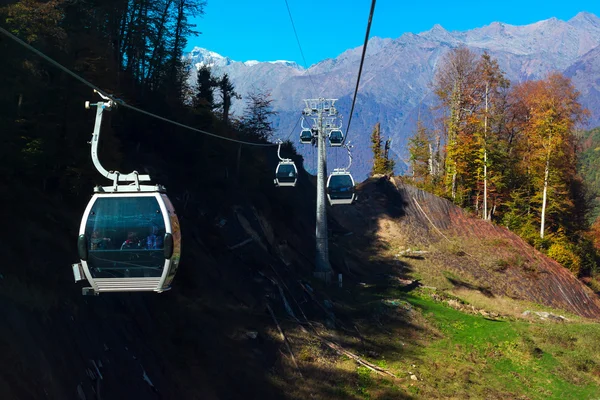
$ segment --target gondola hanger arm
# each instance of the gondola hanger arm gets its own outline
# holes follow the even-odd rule
[[[305,128],[304,123],[305,119],[304,114],[303,112],[303,115],[301,119],[301,126],[302,130],[306,130],[311,129],[306,127]]]
[[[133,182],[139,186],[138,182],[147,182],[151,180],[150,175],[140,175],[137,171],[127,174],[122,174],[117,171],[107,171],[102,165],[98,157],[98,145],[101,129],[102,117],[105,110],[109,111],[116,103],[109,97],[104,95],[96,90],[93,90],[97,93],[107,102],[90,103],[89,101],[85,101],[85,108],[89,109],[92,107],[96,107],[96,119],[91,144],[91,156],[94,165],[101,175],[109,179],[113,180],[115,186],[117,186],[117,182]]]
[[[293,160],[289,159],[286,159],[281,157],[280,153],[283,142],[281,139],[278,139],[277,142],[278,146],[277,155],[280,160],[280,161],[285,162],[289,162]]]
[[[350,141],[343,146],[344,147],[345,147],[348,152],[349,159],[349,163],[347,168],[345,169],[348,171],[349,171],[352,163],[352,158],[351,151],[350,149],[354,146],[350,145]]]

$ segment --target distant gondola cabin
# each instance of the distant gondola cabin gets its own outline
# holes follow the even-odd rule
[[[331,205],[352,204],[355,199],[355,183],[350,173],[343,171],[334,171],[329,177],[327,183],[327,193],[328,199]]]
[[[276,171],[276,175],[275,182],[277,186],[292,187],[296,185],[298,172],[295,163],[292,161],[281,161],[278,165]]]
[[[304,129],[301,131],[300,138],[300,142],[304,144],[308,144],[312,143],[312,137],[313,139],[312,133],[310,129]]]
[[[334,147],[338,147],[342,145],[343,139],[343,135],[341,130],[337,129],[330,131],[329,139],[330,145]]]

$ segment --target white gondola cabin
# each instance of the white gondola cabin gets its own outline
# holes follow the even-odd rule
[[[162,185],[139,185],[152,179],[148,175],[141,175],[137,171],[127,174],[122,174],[117,171],[108,171],[100,164],[97,151],[103,111],[110,110],[114,103],[109,97],[99,94],[108,102],[99,102],[95,104],[86,103],[86,108],[97,106],[95,127],[91,142],[91,153],[94,166],[104,177],[113,180],[112,186],[96,186],[94,194],[86,207],[81,221],[77,245],[80,262],[72,265],[75,281],[87,280],[91,286],[82,289],[83,294],[98,294],[102,292],[126,292],[153,291],[158,293],[169,290],[179,265],[181,253],[181,234],[179,222],[173,206]]]
[[[298,172],[295,163],[292,161],[280,161],[277,167],[276,171],[276,175],[275,182],[276,186],[289,187],[293,187],[296,185]]]
[[[88,204],[81,222],[78,240],[78,250],[84,275],[95,293],[121,291],[150,291],[161,292],[169,290],[179,264],[181,249],[181,236],[178,219],[172,204],[166,194],[157,191],[146,193],[96,193]]]
[[[304,144],[311,144],[313,139],[312,132],[310,129],[302,129],[300,136],[300,142]]]
[[[283,140],[278,140],[278,146],[277,155],[280,161],[276,169],[275,178],[274,182],[276,186],[290,187],[294,187],[297,181],[298,171],[296,166],[293,160],[281,157],[281,148],[283,144]]]
[[[329,141],[331,146],[334,147],[338,147],[342,146],[343,138],[344,138],[341,130],[337,129],[335,129],[330,132],[329,137]]]
[[[355,187],[355,183],[351,174],[343,169],[335,169],[330,175],[327,182],[327,195],[330,205],[336,205],[351,204],[356,200]]]

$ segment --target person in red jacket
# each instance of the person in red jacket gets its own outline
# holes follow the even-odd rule
[[[121,247],[121,250],[126,249],[136,249],[140,247],[139,239],[136,233],[134,232],[129,232],[128,235],[127,240],[124,241]]]

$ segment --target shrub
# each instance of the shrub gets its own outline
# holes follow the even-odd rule
[[[567,240],[565,236],[561,236],[553,242],[548,250],[547,255],[558,262],[562,265],[570,270],[574,275],[578,276],[581,271],[582,261],[580,256],[576,253],[574,245]]]
[[[600,280],[596,278],[591,278],[588,283],[589,287],[595,292],[598,293],[600,293]]]

